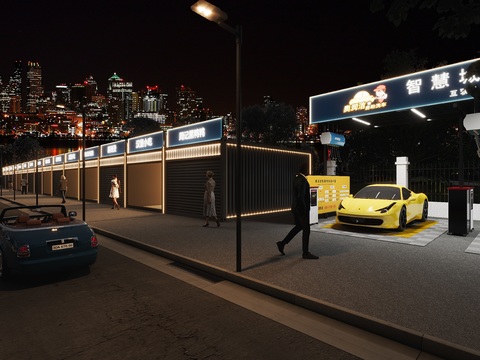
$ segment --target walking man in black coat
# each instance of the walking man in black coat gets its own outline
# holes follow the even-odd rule
[[[302,230],[302,248],[303,252],[302,257],[304,259],[318,259],[318,256],[311,254],[309,251],[310,221],[310,187],[306,176],[309,171],[308,163],[304,163],[300,168],[300,171],[296,176],[293,183],[293,198],[291,211],[294,215],[295,225],[283,240],[276,243],[279,251],[283,255],[285,255],[284,251],[284,247],[292,240],[294,236]]]

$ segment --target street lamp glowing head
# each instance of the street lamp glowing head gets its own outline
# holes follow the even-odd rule
[[[191,6],[192,11],[211,21],[218,23],[223,23],[228,19],[228,15],[220,9],[214,5],[204,0],[200,0]]]

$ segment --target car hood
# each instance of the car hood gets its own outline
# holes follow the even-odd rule
[[[345,211],[352,212],[375,212],[378,210],[388,206],[398,201],[393,200],[371,199],[363,199],[347,198],[342,201],[342,205],[345,209]]]

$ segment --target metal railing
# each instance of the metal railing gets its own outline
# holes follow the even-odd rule
[[[460,184],[459,167],[458,162],[410,164],[408,169],[409,175],[409,188],[415,192],[422,192],[426,194],[430,201],[441,202],[448,202],[448,187],[464,185],[474,188],[474,203],[480,203],[480,160],[464,162],[464,175],[463,184]],[[355,169],[347,174],[342,174],[342,167],[337,167],[337,175],[348,175],[351,179],[351,192],[354,193],[361,189],[365,185],[376,183],[396,183],[396,169],[395,165],[370,165],[365,167]]]

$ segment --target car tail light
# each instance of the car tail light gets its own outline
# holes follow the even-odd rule
[[[91,237],[91,247],[93,248],[98,246],[98,241],[95,235],[94,235],[92,236]]]
[[[20,258],[26,258],[30,257],[30,250],[29,245],[21,245],[17,250],[17,257]]]

